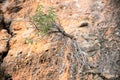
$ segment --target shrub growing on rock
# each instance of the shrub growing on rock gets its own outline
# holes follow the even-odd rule
[[[38,7],[36,11],[35,16],[34,14],[31,18],[31,22],[34,24],[38,31],[42,33],[43,34],[47,34],[47,33],[53,25],[53,24],[55,21],[57,17],[54,11],[54,8],[52,7],[51,6],[47,12],[46,14],[43,10],[43,6],[41,5],[39,6]]]

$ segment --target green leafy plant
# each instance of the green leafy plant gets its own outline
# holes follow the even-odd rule
[[[31,38],[26,38],[25,40],[25,44],[32,44],[33,43],[33,39]]]
[[[48,13],[43,12],[43,6],[42,5],[38,6],[38,7],[34,16],[31,17],[31,21],[36,27],[39,31],[40,32],[43,34],[47,34],[47,33],[53,25],[54,22],[56,21],[57,17],[54,11],[54,8],[52,7],[50,7],[48,11],[46,12]]]

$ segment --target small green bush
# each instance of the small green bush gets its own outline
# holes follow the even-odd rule
[[[25,44],[33,44],[33,39],[31,38],[25,38]]]
[[[52,27],[54,22],[56,21],[57,17],[54,11],[54,8],[52,7],[50,7],[48,11],[46,12],[48,13],[44,13],[43,10],[43,6],[41,5],[39,6],[38,7],[34,16],[31,17],[31,20],[32,22],[36,27],[39,31],[40,32],[43,34],[47,34],[47,33],[51,27]]]

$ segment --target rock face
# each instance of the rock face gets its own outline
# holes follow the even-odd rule
[[[87,1],[79,0],[54,0],[56,1],[48,0],[8,0],[0,5],[1,7],[0,22],[0,80],[7,80],[11,79],[16,80],[119,80],[120,78],[120,16],[119,18],[120,10],[120,0],[85,0]],[[39,4],[44,5],[46,11],[49,6],[53,6],[60,21],[61,27],[68,34],[69,34],[75,37],[71,39],[69,36],[67,36],[60,32],[56,33],[51,33],[44,36],[36,35],[37,31],[34,26],[30,23],[29,18],[34,14],[36,9]]]

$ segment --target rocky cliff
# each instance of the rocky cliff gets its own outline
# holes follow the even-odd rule
[[[119,80],[120,78],[120,15],[119,17],[120,11],[120,1],[118,0],[80,0],[0,0],[0,80]],[[55,8],[55,11],[58,16],[59,27],[67,34],[73,36],[72,38],[59,31],[57,33],[53,32],[45,35],[45,36],[38,35],[35,27],[30,21],[30,17],[33,16],[38,5],[43,5],[45,11],[51,6]]]

